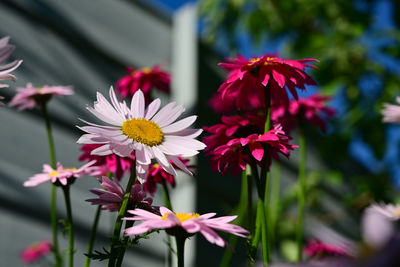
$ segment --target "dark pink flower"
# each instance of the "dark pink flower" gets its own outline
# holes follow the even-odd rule
[[[240,143],[244,146],[248,146],[251,155],[259,162],[261,162],[264,156],[265,152],[265,145],[268,145],[268,152],[270,156],[268,159],[269,160],[268,167],[270,164],[270,159],[271,157],[278,161],[280,161],[279,152],[289,158],[290,151],[299,146],[289,144],[290,139],[285,133],[280,126],[276,126],[275,128],[262,135],[253,134],[245,138],[240,138]]]
[[[272,100],[277,103],[287,106],[289,102],[289,98],[286,87],[297,100],[298,97],[296,88],[305,89],[305,85],[317,85],[304,71],[306,67],[316,67],[306,63],[317,61],[316,59],[284,60],[268,54],[261,57],[253,58],[249,60],[241,56],[231,59],[219,64],[226,70],[230,71],[228,77],[218,90],[221,94],[223,100],[226,97],[235,99],[236,107],[241,110],[248,110],[249,106],[256,108],[265,103],[261,102],[254,103],[255,99],[261,100],[265,99],[265,86],[270,90]]]
[[[103,188],[103,189],[96,188],[91,190],[90,191],[98,196],[98,198],[91,199],[85,200],[94,205],[102,205],[102,209],[108,210],[112,212],[115,211],[119,211],[122,201],[123,203],[124,193],[125,193],[123,188],[116,179],[111,179],[105,176],[104,176],[98,180]],[[142,190],[142,186],[140,184],[136,184],[132,186],[131,190],[129,206],[130,208],[134,208],[139,207],[148,210],[152,210],[151,203],[152,205],[152,198],[146,197],[146,193]]]
[[[141,89],[145,97],[146,103],[149,103],[151,100],[150,92],[152,88],[156,88],[161,91],[168,93],[170,92],[170,74],[166,72],[161,70],[160,65],[157,65],[152,68],[134,69],[130,67],[126,67],[129,74],[125,76],[118,80],[116,86],[116,90],[120,93],[122,97],[131,97],[135,94],[138,89]]]
[[[96,160],[95,166],[99,166],[101,171],[101,175],[105,175],[109,172],[115,174],[116,178],[120,180],[125,173],[130,171],[132,167],[133,161],[135,157],[133,152],[129,157],[121,157],[115,154],[105,155],[107,156],[92,155],[91,153],[93,150],[102,146],[101,144],[83,144],[80,150],[84,153],[77,159],[83,161],[89,161]]]
[[[317,257],[330,256],[345,256],[352,257],[353,255],[351,251],[351,249],[344,245],[338,246],[333,245],[315,240],[310,240],[307,245],[304,249],[304,251],[308,257],[312,257],[319,256]]]
[[[301,98],[297,100],[292,100],[287,108],[283,106],[274,107],[272,108],[271,119],[280,123],[281,123],[286,132],[290,132],[295,128],[297,124],[301,121],[317,126],[323,131],[326,131],[326,119],[330,118],[334,116],[336,112],[333,108],[327,106],[327,102],[332,98],[329,96],[323,96],[317,93],[307,98]]]
[[[40,241],[31,245],[23,250],[20,255],[20,259],[25,263],[32,263],[38,260],[43,256],[47,254],[51,251],[51,246],[50,242],[46,241]]]
[[[222,123],[207,127],[208,126],[203,127],[204,130],[213,135],[203,137],[203,141],[207,146],[205,149],[206,152],[212,150],[221,145],[225,144],[233,138],[238,138],[242,137],[247,136],[253,133],[263,133],[264,124],[265,120],[265,116],[261,115],[253,114],[249,113],[244,116],[234,115],[236,116],[222,116],[221,120]]]

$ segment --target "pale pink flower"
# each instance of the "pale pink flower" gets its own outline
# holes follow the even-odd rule
[[[46,164],[43,165],[43,173],[37,174],[29,178],[29,180],[24,183],[24,187],[32,187],[44,183],[48,181],[59,184],[65,186],[75,181],[75,178],[79,178],[86,175],[95,176],[100,174],[99,168],[92,166],[97,161],[91,161],[78,169],[76,168],[65,168],[59,163],[57,163],[57,169],[54,170],[50,165]]]
[[[238,216],[225,216],[217,218],[212,218],[217,214],[213,213],[209,213],[201,215],[197,213],[175,213],[164,207],[160,207],[160,215],[155,214],[142,209],[128,210],[128,212],[136,216],[133,217],[126,217],[122,220],[130,220],[134,221],[141,220],[141,224],[125,229],[125,236],[139,235],[154,229],[167,229],[175,227],[180,227],[186,231],[190,235],[199,232],[211,243],[223,247],[228,243],[213,230],[222,231],[242,237],[246,238],[247,230],[239,226],[228,223],[234,220]]]
[[[43,256],[51,252],[51,246],[50,242],[46,241],[40,241],[31,245],[23,250],[20,255],[20,259],[24,262],[26,263],[30,263],[34,262],[38,260]]]
[[[119,183],[117,179],[110,179],[104,176],[99,180],[104,189],[95,188],[90,191],[98,196],[98,198],[91,199],[85,200],[94,205],[102,205],[102,209],[104,209],[112,212],[115,211],[119,211],[120,206],[123,201],[124,195],[125,193],[123,187]],[[137,207],[149,210],[151,210],[152,198],[146,197],[146,193],[142,190],[142,186],[139,184],[132,185],[129,204],[130,206],[127,208],[133,208]]]
[[[15,81],[16,77],[10,73],[20,66],[19,65],[22,63],[22,60],[16,60],[12,62],[4,65],[0,65],[0,81],[5,80],[10,80]],[[15,48],[15,46],[8,44],[9,38],[8,36],[0,39],[0,64],[4,63],[11,55]],[[9,87],[7,86],[9,85],[0,83],[0,88],[5,87]]]
[[[400,106],[387,103],[384,103],[384,107],[381,111],[381,112],[383,116],[383,122],[391,123],[395,123],[400,124]],[[396,102],[400,104],[400,97],[396,97]]]
[[[391,220],[396,221],[400,219],[400,205],[398,205],[379,203],[381,204],[372,204],[370,207],[369,206],[367,211],[370,212],[375,212]]]
[[[176,121],[181,114],[186,110],[182,105],[176,106],[175,102],[170,103],[160,110],[160,99],[155,99],[146,107],[143,93],[140,89],[133,95],[130,106],[130,109],[125,102],[119,102],[112,87],[109,92],[111,101],[111,105],[101,93],[97,93],[97,100],[94,104],[94,108],[88,107],[88,110],[99,119],[111,125],[110,126],[99,125],[83,121],[90,126],[77,127],[86,132],[77,142],[83,144],[103,144],[100,147],[92,151],[91,154],[105,156],[113,153],[121,157],[125,157],[130,156],[132,152],[135,152],[136,162],[136,171],[138,179],[142,184],[145,180],[148,169],[153,158],[161,165],[164,170],[176,177],[176,172],[170,161],[186,173],[191,174],[191,172],[178,157],[190,157],[199,153],[198,150],[204,149],[205,145],[201,142],[195,139],[203,131],[200,129],[188,129],[196,120],[198,116],[192,116]]]
[[[72,95],[73,93],[72,87],[68,86],[51,86],[45,85],[42,87],[34,87],[31,83],[27,83],[26,87],[20,87],[16,88],[17,93],[10,102],[8,106],[18,106],[19,111],[27,109],[31,109],[37,106],[45,103],[50,100],[52,96],[61,96]]]

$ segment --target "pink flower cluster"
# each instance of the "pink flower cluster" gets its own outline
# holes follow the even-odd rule
[[[289,102],[289,98],[286,87],[294,97],[298,99],[296,88],[304,90],[306,85],[316,85],[312,78],[305,73],[305,68],[310,67],[314,68],[316,67],[307,63],[318,61],[314,59],[284,60],[273,55],[266,54],[260,57],[247,59],[241,56],[233,59],[229,59],[225,62],[218,64],[230,73],[224,82],[218,89],[223,104],[225,98],[228,99],[227,103],[229,106],[232,100],[239,110],[248,110],[249,105],[256,109],[264,107],[265,91],[266,86],[275,104],[282,104],[287,106]]]
[[[20,259],[25,263],[32,263],[37,261],[43,256],[47,254],[51,251],[51,246],[50,242],[46,241],[41,241],[33,244],[23,250],[20,255]]]
[[[211,167],[214,171],[218,171],[224,174],[231,165],[233,174],[236,175],[245,169],[247,164],[261,164],[264,157],[265,145],[269,145],[268,152],[270,156],[268,158],[268,167],[270,164],[270,157],[279,160],[279,152],[289,158],[290,151],[298,146],[289,144],[290,138],[285,133],[279,125],[266,133],[263,133],[263,129],[265,116],[250,113],[244,116],[222,116],[222,123],[209,127],[204,127],[205,131],[213,134],[202,139],[207,146],[205,150],[210,157]]]

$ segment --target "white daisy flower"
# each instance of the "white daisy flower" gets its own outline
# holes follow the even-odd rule
[[[189,157],[198,154],[198,150],[205,149],[205,144],[195,139],[203,131],[200,129],[189,129],[187,128],[195,122],[197,116],[192,116],[176,121],[185,110],[182,105],[178,105],[174,102],[169,103],[160,110],[160,99],[156,99],[145,108],[145,100],[142,91],[138,90],[132,97],[130,109],[125,102],[119,102],[112,87],[109,92],[111,105],[101,93],[97,93],[97,100],[94,104],[94,108],[88,107],[89,111],[101,120],[112,126],[99,125],[84,121],[90,126],[77,127],[86,133],[77,142],[81,144],[104,144],[95,150],[90,154],[103,156],[113,153],[124,158],[134,152],[136,157],[136,172],[139,180],[142,184],[146,177],[147,171],[152,159],[154,159],[161,165],[164,170],[173,175],[177,174],[170,162],[171,161],[182,170],[191,175],[191,173],[182,161],[177,157]]]

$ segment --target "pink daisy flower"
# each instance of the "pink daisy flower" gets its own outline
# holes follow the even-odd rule
[[[94,205],[102,205],[102,208],[111,212],[118,211],[123,201],[124,194],[124,190],[123,188],[116,179],[110,179],[104,176],[98,180],[104,189],[100,189],[96,188],[91,190],[90,191],[98,196],[98,198],[91,199],[85,200]],[[146,193],[142,190],[142,186],[139,184],[132,185],[129,204],[130,206],[127,208],[135,208],[137,207],[148,210],[152,210],[151,204],[153,200],[149,197],[146,197]]]
[[[400,220],[400,205],[398,205],[379,203],[381,204],[373,204],[367,208],[367,212],[374,212],[384,217],[393,221],[397,221]]]
[[[260,165],[265,153],[265,145],[268,145],[268,152],[270,156],[268,159],[268,167],[271,163],[270,158],[280,161],[279,152],[289,158],[290,151],[299,146],[289,144],[290,138],[285,133],[279,125],[273,129],[264,134],[251,134],[246,137],[231,138],[226,144],[223,144],[211,149],[206,154],[212,157],[210,159],[212,171],[216,170],[224,174],[230,166],[232,167],[232,171],[235,176],[246,168],[246,164],[256,164]],[[216,142],[212,142],[211,140],[207,140],[206,143],[211,143],[211,146],[214,146]]]
[[[400,106],[387,103],[384,103],[384,107],[381,111],[381,112],[383,116],[383,122],[390,123],[395,123],[400,124]],[[400,97],[397,97],[396,100],[397,103],[400,104]]]
[[[252,134],[245,138],[240,138],[240,143],[244,146],[248,146],[251,154],[256,160],[260,162],[264,156],[264,144],[268,145],[268,151],[271,157],[278,161],[279,161],[279,152],[289,158],[290,151],[299,146],[289,144],[290,139],[285,133],[279,125],[273,129],[262,135]]]
[[[50,181],[59,185],[65,186],[74,182],[76,178],[79,178],[86,175],[95,176],[100,174],[98,167],[93,167],[95,161],[91,161],[78,169],[76,168],[65,168],[59,163],[57,163],[57,169],[54,170],[50,165],[46,164],[43,165],[43,173],[37,174],[31,177],[30,177],[28,181],[24,182],[24,187],[32,187]]]
[[[342,256],[353,257],[353,253],[351,251],[347,246],[343,245],[339,246],[335,246],[327,243],[321,242],[317,240],[310,240],[307,245],[304,249],[305,254],[310,257],[320,256]]]
[[[327,106],[326,102],[332,98],[329,96],[323,96],[318,93],[306,98],[301,98],[297,100],[291,100],[288,107],[282,106],[272,108],[272,112],[271,118],[273,121],[277,121],[281,123],[286,132],[291,132],[296,126],[300,121],[306,122],[312,125],[318,126],[322,131],[326,131],[326,119],[330,118],[334,116],[336,112],[333,108]]]
[[[12,62],[4,65],[0,65],[0,81],[5,80],[10,80],[15,81],[16,77],[10,73],[20,66],[22,62],[22,60],[16,60]],[[15,46],[8,44],[8,42],[10,38],[8,36],[0,39],[0,64],[4,63],[11,55],[15,48]],[[5,87],[9,87],[7,86],[9,85],[0,83],[0,88]]]
[[[146,103],[148,103],[152,100],[150,93],[151,89],[155,88],[166,93],[170,93],[170,74],[166,72],[161,70],[160,65],[157,65],[152,68],[134,69],[130,67],[126,67],[129,74],[123,77],[117,82],[116,86],[116,90],[120,93],[122,97],[132,97],[140,88],[145,96]]]
[[[20,255],[20,259],[25,263],[32,263],[37,261],[43,256],[51,252],[51,246],[50,242],[46,241],[40,241],[31,245],[23,250]]]
[[[181,105],[176,106],[175,102],[170,103],[160,110],[159,109],[161,101],[157,99],[152,102],[145,109],[145,103],[144,96],[141,90],[137,91],[132,98],[130,109],[125,102],[119,102],[112,87],[110,87],[110,93],[111,105],[102,94],[97,93],[97,100],[94,104],[94,108],[87,108],[91,113],[101,120],[112,126],[106,126],[90,123],[85,121],[89,126],[77,127],[86,132],[77,142],[83,144],[103,144],[100,147],[92,151],[91,154],[101,156],[115,154],[121,157],[128,157],[135,151],[137,177],[142,184],[145,181],[148,169],[153,158],[167,172],[175,176],[176,172],[171,161],[182,170],[191,175],[190,171],[178,157],[190,157],[198,154],[198,150],[204,149],[205,145],[201,142],[194,139],[203,131],[200,129],[189,129],[187,128],[195,122],[197,116],[192,116],[176,121],[179,116],[185,111],[184,107]]]
[[[244,116],[234,115],[236,116],[222,116],[221,120],[222,123],[207,127],[208,126],[202,127],[205,131],[211,134],[210,136],[203,137],[203,141],[207,146],[204,151],[210,151],[221,145],[225,144],[233,138],[238,138],[249,135],[253,133],[257,133],[261,134],[263,131],[265,120],[265,115],[261,115],[253,114],[249,113]]]
[[[17,93],[10,102],[9,106],[13,107],[14,106],[18,106],[19,111],[27,109],[31,109],[37,106],[45,103],[50,100],[52,96],[61,96],[72,95],[73,91],[70,86],[51,86],[45,85],[42,87],[35,88],[31,83],[27,83],[26,87],[20,87],[16,88]]]
[[[272,100],[276,103],[281,103],[287,106],[289,102],[289,98],[285,86],[295,98],[298,98],[296,88],[305,89],[305,85],[317,85],[304,71],[306,67],[316,67],[306,63],[317,61],[316,59],[284,60],[268,54],[263,56],[255,58],[247,59],[241,56],[233,59],[229,59],[225,62],[218,64],[226,70],[230,71],[228,77],[218,90],[221,94],[223,99],[227,96],[235,99],[237,108],[241,110],[246,110],[249,105],[255,105],[252,100],[265,98],[264,93],[265,88],[267,85],[271,93]],[[257,109],[257,105],[252,107]]]
[[[96,162],[94,165],[99,167],[101,174],[105,176],[108,172],[114,173],[116,177],[119,181],[125,173],[131,169],[134,160],[135,158],[133,153],[127,157],[120,157],[116,154],[112,154],[103,156],[95,155],[91,154],[92,151],[102,146],[101,144],[83,144],[80,150],[84,153],[77,159],[80,161],[90,161],[95,160]]]
[[[201,215],[197,213],[175,213],[164,207],[160,207],[160,215],[155,214],[141,209],[129,210],[127,211],[135,216],[133,217],[126,217],[122,220],[130,220],[134,221],[141,220],[141,224],[125,229],[125,236],[139,235],[154,229],[169,229],[175,227],[179,227],[186,231],[190,235],[200,232],[210,243],[223,247],[228,243],[213,230],[222,231],[242,237],[247,238],[248,231],[241,227],[228,223],[232,221],[238,216],[227,216],[216,218],[212,218],[217,214],[213,213],[209,213]]]

